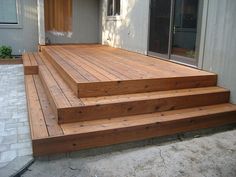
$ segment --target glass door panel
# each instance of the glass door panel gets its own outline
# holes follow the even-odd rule
[[[196,63],[196,41],[197,35],[198,13],[198,0],[175,0],[174,7],[172,35],[171,59],[177,61],[193,65]]]
[[[149,43],[149,51],[152,52],[168,56],[169,48],[169,38],[170,28],[171,8],[171,0],[151,0],[151,4],[150,21]]]

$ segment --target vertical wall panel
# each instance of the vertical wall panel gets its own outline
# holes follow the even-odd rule
[[[203,65],[203,69],[217,73],[219,78],[219,85],[223,87],[229,88],[231,91],[231,101],[236,104],[236,0],[209,0],[208,12],[206,34],[205,45]]]

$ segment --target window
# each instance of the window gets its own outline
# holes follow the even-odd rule
[[[120,14],[120,0],[108,0],[107,3],[107,16],[119,16]]]
[[[19,0],[0,0],[0,28],[3,27],[7,27],[7,28],[11,27],[16,28],[20,27],[20,15]]]

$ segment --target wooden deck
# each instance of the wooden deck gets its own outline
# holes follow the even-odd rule
[[[47,46],[42,49],[46,57],[50,58],[54,67],[58,69],[62,74],[62,76],[78,97],[85,97],[98,96],[135,93],[165,90],[169,90],[171,88],[179,89],[183,88],[209,86],[216,85],[217,78],[215,74],[179,65],[138,54],[100,45],[81,45],[80,47],[72,45],[67,46]]]
[[[23,58],[25,69],[25,81],[34,155],[41,155],[71,151],[143,139],[158,136],[167,135],[204,128],[213,127],[236,122],[236,106],[229,103],[229,90],[215,86],[218,78],[215,74],[175,64],[134,53],[99,45],[65,45],[61,46],[48,46],[42,47],[42,52],[24,54]]]

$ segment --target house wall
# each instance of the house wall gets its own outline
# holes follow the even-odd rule
[[[100,34],[102,35],[101,39],[101,43],[115,47],[117,47],[144,54],[147,54],[147,47],[149,16],[149,0],[121,0],[121,19],[110,19],[106,17],[107,0],[100,0],[100,11],[102,14],[101,21],[102,25],[102,29]]]
[[[204,0],[203,11],[200,48],[199,68],[204,70],[213,72],[218,74],[218,85],[227,88],[231,90],[231,102],[236,104],[236,37],[235,33],[236,25],[236,0],[228,0],[224,1],[220,0]],[[102,44],[107,44],[114,47],[117,47],[140,53],[147,54],[147,48],[149,21],[149,0],[122,0],[122,14],[121,19],[115,20],[109,20],[106,16],[106,0],[100,0],[101,24],[101,40]]]
[[[227,88],[231,90],[231,101],[236,104],[236,33],[235,35],[236,29],[236,0],[209,0],[208,9],[207,22],[206,31],[204,52],[203,63],[203,69],[205,70],[214,72],[218,74],[218,81],[220,86]]]
[[[37,9],[37,1],[35,0],[21,0],[21,12],[22,24],[22,28],[1,28],[0,26],[0,45],[8,45],[12,47],[14,56],[15,55],[20,55],[22,52],[27,51],[35,51],[37,50],[38,40],[38,30]]]
[[[63,33],[46,32],[46,41],[52,43],[61,43],[59,44],[68,43],[98,43],[99,41],[99,1],[97,0],[73,0],[73,14],[72,29],[72,33],[62,34]]]

